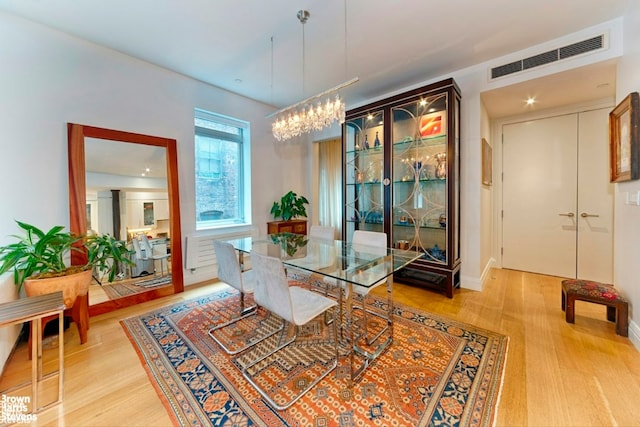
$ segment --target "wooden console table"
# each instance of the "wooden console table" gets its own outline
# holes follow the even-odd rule
[[[64,348],[64,330],[63,313],[65,309],[62,292],[58,292],[25,298],[0,304],[0,327],[21,324],[25,322],[31,322],[30,336],[35,338],[35,345],[32,345],[31,352],[32,365],[31,370],[31,380],[1,391],[0,393],[4,394],[31,384],[32,393],[31,402],[32,414],[62,402],[63,394]],[[57,315],[59,320],[58,345],[58,370],[43,376],[42,367],[42,319],[46,317]],[[57,374],[58,378],[58,389],[57,400],[42,407],[38,406],[38,387],[46,379]]]
[[[273,234],[286,232],[290,233],[306,235],[307,233],[307,220],[296,219],[292,219],[287,221],[275,221],[267,222],[267,234]]]

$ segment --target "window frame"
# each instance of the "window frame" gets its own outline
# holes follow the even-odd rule
[[[195,200],[198,200],[197,184],[199,179],[197,175],[198,150],[196,138],[202,136],[233,142],[239,144],[238,174],[240,182],[238,192],[240,217],[214,220],[200,220],[197,206],[194,200],[195,227],[196,231],[249,226],[252,224],[251,211],[251,152],[250,147],[251,136],[250,123],[242,120],[233,118],[199,108],[194,108],[194,164],[194,190]],[[240,136],[220,130],[203,127],[196,124],[198,120],[203,120],[240,129]],[[213,182],[217,178],[211,178]]]

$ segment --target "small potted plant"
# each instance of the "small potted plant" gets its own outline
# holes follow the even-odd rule
[[[304,196],[298,196],[294,191],[290,191],[281,197],[280,204],[276,201],[274,202],[270,212],[275,218],[280,218],[284,221],[288,221],[300,217],[306,218],[307,216],[305,205],[310,203]]]
[[[27,297],[62,290],[65,304],[69,309],[75,301],[76,297],[87,293],[94,271],[108,276],[109,281],[113,281],[117,273],[118,265],[134,265],[130,258],[131,251],[126,248],[125,242],[119,241],[108,235],[77,236],[65,231],[63,226],[54,226],[47,233],[30,224],[16,221],[18,225],[24,232],[23,236],[13,235],[19,241],[0,247],[0,275],[13,269],[15,285],[20,289],[24,283]],[[72,251],[82,251],[86,253],[87,264],[68,266],[66,260]]]

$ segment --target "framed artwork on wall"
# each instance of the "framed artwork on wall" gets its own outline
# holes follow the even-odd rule
[[[638,179],[640,176],[640,156],[638,144],[638,121],[639,97],[638,92],[632,92],[611,111],[609,118],[610,160],[610,182],[621,182]]]
[[[492,185],[492,148],[485,138],[482,138],[482,184],[488,186]]]

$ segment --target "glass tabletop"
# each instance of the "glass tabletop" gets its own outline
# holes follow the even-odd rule
[[[422,256],[420,252],[390,248],[382,248],[363,245],[354,245],[338,240],[331,241],[292,233],[281,233],[264,236],[239,238],[227,240],[239,251],[243,253],[249,253],[253,250],[266,255],[280,258],[285,266],[307,271],[359,286],[370,287]]]

